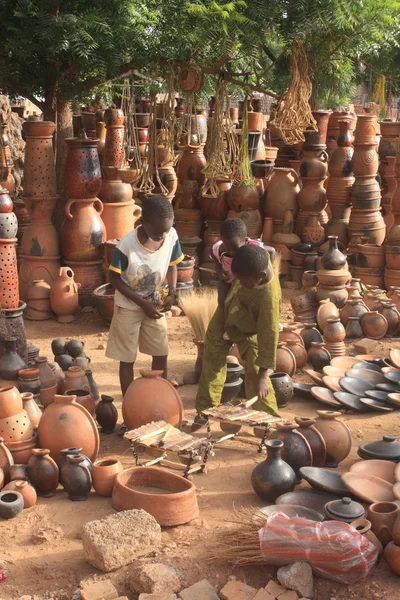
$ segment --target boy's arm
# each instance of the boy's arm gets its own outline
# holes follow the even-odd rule
[[[275,260],[276,254],[276,249],[270,246],[264,245],[264,248],[268,253],[270,257],[270,261],[272,264]]]
[[[163,311],[168,311],[176,303],[177,291],[177,273],[178,275],[177,265],[183,261],[184,257],[179,240],[177,239],[173,248],[168,269],[167,274],[167,278],[169,293],[166,299],[163,307]]]

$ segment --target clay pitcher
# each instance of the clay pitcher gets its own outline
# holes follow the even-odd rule
[[[61,226],[60,241],[61,251],[65,259],[72,261],[77,261],[82,262],[99,260],[103,258],[104,250],[104,244],[106,240],[106,230],[103,222],[100,216],[103,210],[103,203],[97,198],[90,200],[82,200],[72,199],[68,201],[65,207],[66,218]],[[100,207],[96,210],[95,205]]]
[[[286,168],[275,168],[268,182],[264,198],[264,210],[265,216],[270,217],[276,220],[283,220],[286,209],[292,209],[295,217],[298,210],[296,198],[300,188],[298,175],[294,169]]]
[[[60,323],[68,323],[74,321],[74,314],[78,308],[79,304],[78,295],[78,290],[81,285],[74,282],[74,272],[68,267],[61,267],[57,276],[51,287],[50,294],[50,304],[53,311],[57,316]]]

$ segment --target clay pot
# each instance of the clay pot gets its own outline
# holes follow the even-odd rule
[[[16,517],[23,510],[24,506],[24,499],[22,495],[16,491],[4,490],[0,493],[0,517],[3,519],[11,519]]]
[[[349,339],[357,339],[361,337],[362,337],[363,333],[359,317],[349,317],[347,323],[345,333],[346,331],[346,338]]]
[[[378,131],[377,116],[369,113],[370,114],[363,114],[357,115],[357,125],[355,131],[355,142],[359,143],[372,144],[377,143],[377,133]]]
[[[342,286],[346,285],[349,281],[351,277],[350,273],[347,269],[329,270],[322,269],[317,271],[318,280],[321,286],[326,286],[330,287],[337,286]]]
[[[325,441],[327,456],[325,464],[326,467],[332,467],[336,468],[350,453],[352,441],[350,432],[347,426],[343,422],[338,420],[337,417],[341,416],[341,412],[317,410],[318,418],[316,419],[315,426],[322,435]]]
[[[371,528],[373,532],[377,537],[384,547],[392,541],[392,529],[400,512],[400,508],[395,502],[377,502],[370,505],[367,515],[368,519],[371,523]]]
[[[46,357],[39,356],[35,360],[35,365],[39,371],[39,376],[41,388],[50,388],[56,384],[56,378],[52,370],[49,365]]]
[[[68,448],[65,448],[60,451],[60,456],[57,460],[57,465],[59,469],[60,475],[60,482],[63,486],[62,473],[62,468],[65,463],[67,463],[67,458],[70,454],[70,456],[80,456],[84,462],[90,473],[92,472],[92,462],[86,455],[82,454],[82,448],[78,447],[72,447]]]
[[[337,139],[337,147],[332,154],[329,161],[329,173],[331,177],[338,177],[336,178],[351,176],[352,170],[351,160],[354,151],[352,147],[352,135],[350,129],[351,122],[350,119],[343,119],[338,122],[340,130],[340,133]]]
[[[386,267],[391,270],[400,270],[400,246],[386,246],[385,258],[386,260]]]
[[[372,339],[380,339],[385,336],[388,328],[388,324],[386,318],[377,311],[371,311],[365,314],[361,319],[360,323],[364,334]]]
[[[390,568],[395,574],[400,575],[400,545],[397,545],[393,542],[391,542],[386,546],[384,554],[384,558],[386,562]]]
[[[324,149],[303,149],[300,155],[301,160],[300,165],[300,172],[301,178],[319,178],[324,179],[327,174],[327,167],[328,155]]]
[[[50,221],[57,197],[43,198],[37,199],[24,197],[23,199],[31,217],[31,221],[26,228],[21,239],[21,251],[24,255],[40,257],[54,257],[59,255],[59,241],[57,232]]]
[[[325,441],[322,435],[315,426],[315,420],[307,417],[295,417],[295,421],[299,426],[298,432],[302,434],[309,443],[312,453],[313,460],[312,465],[316,467],[323,467],[326,460],[326,446]]]
[[[81,284],[76,284],[74,280],[74,273],[69,267],[61,267],[57,277],[51,286],[50,295],[50,302],[51,308],[58,318],[58,322],[63,323],[68,323],[74,321],[74,314],[77,310],[79,305],[78,294],[78,290]]]
[[[0,360],[0,378],[7,381],[13,381],[17,380],[19,371],[26,368],[26,364],[24,361],[16,351],[16,345],[17,339],[14,337],[8,337],[4,339],[5,351]],[[14,392],[10,392],[9,395],[14,397],[15,396]],[[7,414],[4,416],[12,416]],[[20,401],[16,400],[17,404]]]
[[[324,343],[312,342],[311,347],[308,352],[308,361],[311,365],[314,370],[318,371],[322,371],[323,367],[329,365],[331,360],[331,356],[329,352],[326,348]]]
[[[95,461],[93,465],[92,475],[93,481],[93,486],[95,490],[100,496],[111,497],[112,495],[115,479],[118,474],[123,471],[123,467],[118,459],[110,457],[108,458]]]
[[[298,176],[294,169],[280,168],[275,168],[268,181],[267,188],[265,193],[263,206],[265,215],[274,219],[283,219],[284,213],[286,209],[293,209],[295,216],[297,212],[297,195],[300,189]]]
[[[323,335],[325,342],[333,343],[342,342],[345,338],[345,329],[341,322],[339,317],[331,317],[327,319],[327,322],[323,330]]]
[[[295,332],[298,328],[297,324],[284,324],[281,331],[280,330],[279,335],[278,342],[286,342],[290,341],[294,342],[299,343],[304,346],[302,338],[299,333]]]
[[[296,367],[296,362],[295,357],[285,342],[279,342],[276,354],[276,371],[286,373],[291,376],[295,375]]]
[[[328,520],[334,520],[351,524],[355,519],[360,519],[365,517],[365,510],[361,504],[352,500],[348,497],[344,497],[340,500],[334,500],[325,504],[324,511]]]
[[[10,476],[10,468],[14,463],[14,459],[10,451],[4,442],[4,438],[0,438],[0,467],[4,475],[6,482]]]
[[[120,172],[116,167],[110,166],[104,166],[102,170],[103,174],[103,180],[100,192],[96,194],[103,204],[112,203],[126,203],[132,201],[133,193],[132,186],[128,183],[123,182],[121,178]]]
[[[72,389],[68,391],[64,390],[65,395],[73,397],[76,397],[76,401],[88,411],[93,416],[95,411],[96,405],[93,396],[89,390],[81,389]]]
[[[30,480],[32,484],[37,491],[39,495],[47,497],[54,495],[54,493],[58,485],[59,479],[59,470],[57,465],[50,455],[50,450],[46,449],[33,449],[31,458],[29,460],[27,467]]]
[[[218,182],[218,184],[220,191],[217,197],[200,196],[200,208],[204,218],[207,220],[218,221],[223,221],[225,220],[229,210],[228,201],[228,195],[231,184],[230,182]]]
[[[328,236],[329,245],[329,249],[323,254],[322,259],[322,264],[324,269],[329,270],[336,270],[343,269],[346,263],[346,258],[344,254],[338,249],[338,236]]]
[[[115,289],[109,284],[105,284],[100,286],[93,291],[94,301],[95,299],[95,305],[100,315],[107,323],[111,323],[112,318],[114,310],[114,305]]]
[[[69,138],[65,140],[68,149],[65,167],[64,182],[64,189],[67,195],[72,199],[87,199],[96,197],[100,191],[102,183],[100,165],[97,147],[99,139],[87,139],[86,134],[82,134],[77,138]]]
[[[253,187],[241,185],[232,185],[227,194],[227,201],[230,209],[237,212],[248,210],[257,210],[260,206],[260,202],[259,195],[256,189]]]
[[[371,524],[369,520],[365,519],[357,519],[350,524],[358,533],[362,535],[376,547],[379,556],[381,556],[383,552],[383,547],[378,539],[371,529]]]
[[[73,366],[73,361],[74,359],[68,354],[63,354],[55,357],[55,361],[64,372],[67,371],[70,366]],[[65,375],[64,378],[65,380]]]
[[[7,189],[0,187],[0,214],[8,214],[13,212],[13,202],[11,198]]]
[[[18,387],[21,394],[24,392],[31,392],[34,396],[39,394],[40,390],[39,370],[34,368],[29,368],[20,370],[18,374]]]
[[[356,298],[354,299],[350,298],[346,303],[344,307],[340,311],[340,319],[344,326],[347,326],[350,317],[357,318],[360,320],[363,315],[370,311],[365,305],[361,298]]]
[[[354,145],[354,153],[352,159],[352,166],[355,177],[366,176],[376,176],[377,172],[378,172],[379,160],[376,143],[366,144],[359,144],[355,142]]]
[[[304,288],[312,288],[318,285],[318,279],[315,271],[307,270],[309,271],[304,271],[302,275],[302,284]]]
[[[321,334],[316,327],[316,323],[304,323],[304,327],[300,332],[300,336],[302,337],[304,344],[306,350],[308,351],[311,347],[312,342],[323,343],[323,339]]]
[[[270,440],[278,440],[282,441],[284,445],[282,451],[282,459],[290,465],[295,472],[297,480],[302,480],[299,471],[301,467],[312,465],[312,453],[311,448],[305,437],[298,431],[298,425],[286,421],[285,423],[276,425],[277,429],[268,436]]]
[[[26,139],[23,183],[24,191],[24,195],[30,197],[48,197],[56,195],[56,181],[55,164],[53,148],[53,135],[56,125],[50,121],[26,121],[23,125],[23,130]]]
[[[70,500],[73,501],[86,501],[92,486],[92,478],[89,470],[82,455],[67,455],[67,460],[62,467],[62,481],[64,489],[67,493]]]
[[[0,239],[0,259],[2,267],[0,271],[0,284],[2,292],[0,296],[0,308],[3,310],[14,310],[18,308],[19,299],[18,284],[18,275],[16,249],[17,238],[13,238],[11,239]]]
[[[296,364],[296,370],[299,370],[305,367],[308,358],[307,356],[307,352],[305,348],[302,343],[295,341],[288,340],[286,343],[288,348],[293,354],[295,358]]]
[[[368,237],[369,243],[381,246],[385,238],[386,227],[382,215],[380,211],[371,209],[364,210],[360,210],[353,207],[348,227],[350,235],[357,234]]]
[[[146,467],[133,467],[118,474],[115,480],[112,498],[112,505],[117,510],[143,509],[152,515],[161,526],[175,526],[188,522],[197,517],[199,513],[196,495],[196,489],[193,483],[182,477],[156,468]]]
[[[24,502],[23,509],[29,508],[35,505],[37,501],[37,495],[35,490],[33,486],[26,481],[12,481],[4,487],[4,492],[6,490],[19,492],[23,496]]]
[[[106,230],[103,222],[100,216],[103,210],[103,205],[99,199],[89,200],[81,200],[71,199],[66,203],[65,210],[66,218],[61,226],[60,239],[61,251],[64,257],[70,261],[92,261],[102,259],[104,250],[103,245],[106,240]],[[99,204],[99,210],[95,210],[95,204]],[[71,212],[72,205],[75,209]]]
[[[126,202],[111,203],[109,202],[103,204],[102,220],[106,229],[107,237],[118,239],[120,239],[129,233],[134,229],[136,221],[141,217],[141,208],[135,204],[134,200],[130,200]]]
[[[28,290],[34,280],[42,279],[51,286],[60,268],[60,261],[59,256],[48,257],[44,256],[33,256],[22,254],[19,258],[19,289],[20,297],[26,300],[27,298]],[[25,308],[24,303],[20,304]]]
[[[273,388],[274,388],[277,404],[279,408],[285,407],[291,399],[293,394],[293,383],[291,377],[287,373],[283,372],[274,372],[270,377],[271,383]]]
[[[181,426],[183,415],[183,406],[179,395],[173,386],[167,381],[161,378],[162,372],[158,371],[140,371],[141,377],[133,381],[129,387],[123,399],[122,410],[124,421],[130,429],[134,429],[155,420],[163,420],[178,428]]]
[[[292,248],[298,245],[301,241],[299,237],[293,233],[294,218],[292,209],[286,209],[285,212],[282,227],[282,233],[275,233],[272,237],[272,241],[276,244],[283,244],[288,248]],[[300,272],[304,271],[301,267]]]
[[[54,401],[54,397],[57,393],[57,389],[58,385],[56,382],[55,384],[47,388],[41,388],[39,396],[39,400],[41,405],[45,408]]]
[[[340,314],[338,309],[336,305],[327,298],[319,301],[319,307],[317,313],[317,321],[319,328],[323,331],[327,324],[329,318],[337,318]]]
[[[383,268],[385,265],[385,248],[380,246],[365,244],[357,246],[357,266],[364,268]]]
[[[311,213],[309,217],[307,217],[306,225],[303,229],[302,234],[302,238],[303,242],[304,242],[316,245],[320,245],[325,239],[325,231],[320,222],[320,218],[319,213]]]
[[[52,318],[53,314],[50,305],[50,285],[43,280],[34,280],[28,289],[27,296],[27,303],[28,307],[26,313],[26,318],[30,320],[40,321]]]
[[[177,165],[177,175],[180,182],[187,180],[195,180],[201,185],[204,180],[204,175],[202,171],[206,165],[206,159],[204,155],[204,151],[202,146],[196,147],[185,146],[183,149],[183,153]]]
[[[379,313],[384,316],[386,320],[388,325],[386,333],[386,336],[391,337],[395,336],[398,331],[400,322],[400,315],[394,304],[387,302],[382,302],[381,306],[378,310]]]
[[[63,391],[64,393],[71,390],[75,390],[79,389],[81,390],[90,391],[89,383],[85,374],[83,370],[76,366],[70,366],[65,374],[65,378],[63,386]]]
[[[28,475],[27,472],[27,468],[25,464],[13,464],[15,465],[10,466],[10,480],[13,481],[29,481]]]
[[[87,378],[89,383],[89,387],[92,395],[95,401],[96,401],[100,398],[98,387],[96,382],[94,379],[93,374],[90,368],[86,368],[85,371],[85,375]],[[80,356],[74,360],[76,361],[80,360]],[[82,356],[81,361],[83,358]]]
[[[278,496],[293,490],[296,484],[296,475],[291,466],[282,460],[281,455],[283,447],[283,441],[272,439],[266,442],[267,452],[267,458],[261,463],[256,466],[251,475],[251,482],[254,490],[260,498],[268,502],[274,502]]]
[[[319,212],[324,210],[327,204],[326,195],[326,190],[324,186],[324,180],[316,177],[307,177],[309,178],[302,177],[302,188],[298,194],[297,199],[300,209],[312,212]]]
[[[32,450],[36,447],[37,441],[37,435],[33,434],[31,438],[27,440],[21,440],[13,442],[6,442],[5,446],[10,455],[14,463],[21,464],[27,464],[32,454]],[[1,442],[0,445],[0,464],[1,468],[7,472],[7,467],[1,464]]]
[[[39,423],[42,415],[42,411],[41,410],[35,401],[32,393],[28,392],[24,392],[21,394],[23,405],[23,410],[25,410],[31,422],[34,429],[37,429]]]
[[[262,219],[261,214],[259,210],[245,210],[241,212],[237,212],[230,210],[228,213],[227,218],[239,218],[243,220],[246,225],[248,236],[251,238],[259,238],[261,234],[262,228]]]

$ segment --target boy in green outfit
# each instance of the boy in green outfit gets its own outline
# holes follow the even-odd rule
[[[275,394],[269,378],[275,368],[281,308],[281,291],[278,272],[270,266],[268,253],[261,246],[245,245],[238,249],[232,261],[232,271],[236,279],[223,307],[218,307],[210,323],[206,334],[202,373],[200,378],[196,404],[197,415],[193,425],[194,430],[205,422],[200,414],[203,410],[220,404],[223,387],[226,377],[226,357],[233,343],[237,344],[240,355],[246,364],[245,386],[247,399],[259,396],[254,409],[268,412],[274,415],[278,414]]]

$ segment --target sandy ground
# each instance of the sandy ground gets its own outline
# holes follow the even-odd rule
[[[0,599],[16,599],[25,594],[39,598],[70,599],[81,581],[95,577],[111,579],[121,594],[127,594],[131,600],[136,600],[128,586],[130,568],[126,567],[107,575],[97,571],[85,561],[80,540],[80,529],[85,522],[112,514],[111,499],[99,497],[93,490],[87,502],[71,503],[60,488],[51,499],[40,498],[36,506],[24,511],[17,520],[0,522],[0,565],[9,569],[9,578],[0,584]],[[265,585],[274,574],[274,569],[267,567],[234,569],[223,561],[219,563],[214,560],[216,542],[222,539],[233,507],[263,506],[252,490],[250,476],[254,466],[262,460],[254,447],[234,440],[217,447],[214,456],[209,462],[208,474],[194,476],[200,509],[200,517],[188,525],[163,530],[163,548],[150,559],[169,564],[177,569],[185,586],[206,577],[215,585],[223,585],[232,574],[256,587]],[[121,400],[116,363],[105,358],[104,351],[107,338],[107,327],[96,314],[82,314],[73,324],[61,325],[52,320],[40,323],[26,322],[28,339],[41,348],[41,354],[51,358],[50,343],[54,337],[78,338],[85,341],[85,351],[91,356],[93,371],[101,393],[113,395],[120,412]],[[315,600],[400,600],[400,582],[383,561],[366,582],[348,587],[325,580],[316,579]],[[400,421],[397,412],[382,416],[373,413],[362,416],[347,414],[342,418],[350,428],[353,439],[352,453],[340,466],[340,471],[345,471],[357,458],[357,447],[362,440],[376,440],[386,433],[400,436]],[[190,327],[185,317],[170,318],[170,377],[182,382],[183,374],[192,368],[196,355]],[[101,434],[101,456],[117,455],[125,467],[133,466],[133,458],[127,442],[115,434],[107,435]],[[307,401],[294,397],[288,408],[282,411],[283,416],[292,417],[296,415],[315,416],[317,408],[325,408],[316,401]],[[185,408],[185,418],[191,422],[194,412],[195,386],[184,386],[179,389]],[[285,298],[283,320],[288,321],[291,317],[290,302]],[[144,356],[140,356],[136,367],[148,366],[150,361]],[[298,374],[295,379],[299,381],[307,381],[306,375]],[[380,349],[387,350],[392,344],[388,340]],[[300,487],[309,487],[306,482]]]

